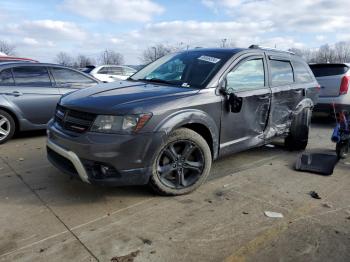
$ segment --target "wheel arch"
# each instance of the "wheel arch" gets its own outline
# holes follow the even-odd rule
[[[215,159],[218,157],[219,137],[219,129],[213,118],[203,111],[199,110],[192,109],[190,110],[184,110],[170,115],[166,118],[158,125],[156,129],[160,131],[163,131],[167,134],[171,133],[174,130],[182,127],[190,129],[194,131],[203,137],[207,142],[211,150],[212,158]]]
[[[13,119],[15,123],[15,132],[19,131],[20,129],[20,122],[17,115],[11,110],[6,107],[0,106],[0,110],[2,110],[9,114]]]

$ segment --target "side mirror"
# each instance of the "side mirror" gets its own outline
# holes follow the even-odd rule
[[[243,100],[243,99],[237,96],[232,88],[227,88],[227,84],[226,80],[221,84],[220,88],[220,92],[226,97],[226,105],[227,110],[233,113],[237,113],[241,111]]]
[[[235,113],[241,112],[243,99],[232,92],[228,96],[228,103],[230,111],[230,112]]]

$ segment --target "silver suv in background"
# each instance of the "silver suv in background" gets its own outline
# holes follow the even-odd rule
[[[89,72],[90,74],[99,80],[105,82],[112,82],[116,81],[125,80],[136,72],[137,70],[127,66],[115,65],[102,65],[97,67],[96,67]]]
[[[320,90],[318,104],[315,106],[314,111],[328,113],[333,113],[333,103],[335,106],[336,111],[346,110],[350,110],[350,92],[349,88],[350,80],[350,64],[342,63],[336,64],[332,64],[329,63],[325,64],[311,64],[310,67],[314,74],[317,80],[320,85]]]
[[[54,113],[58,101],[63,94],[87,87],[93,86],[101,82],[88,75],[73,69],[53,64],[17,62],[0,63],[0,145],[11,138],[16,131],[45,129],[47,123]]]

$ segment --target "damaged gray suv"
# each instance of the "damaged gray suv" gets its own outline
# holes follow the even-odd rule
[[[225,155],[264,145],[277,136],[283,136],[288,149],[301,150],[307,146],[311,113],[317,99],[319,86],[307,64],[292,53],[252,46],[245,49],[198,49],[167,55],[145,67],[127,80],[85,89],[63,96],[57,106],[54,118],[49,122],[47,147],[48,157],[52,164],[61,170],[88,183],[103,185],[139,185],[148,184],[157,192],[164,195],[177,195],[189,193],[201,185],[209,175],[212,161]]]

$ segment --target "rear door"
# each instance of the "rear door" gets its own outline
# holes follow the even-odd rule
[[[53,77],[54,81],[54,86],[59,89],[60,94],[65,94],[79,89],[84,88],[90,87],[96,85],[98,82],[79,72],[67,68],[57,67],[50,67],[49,69]]]
[[[29,65],[27,66],[17,66],[12,68],[15,84],[14,86],[9,86],[6,95],[7,99],[14,103],[21,112],[22,116],[32,124],[43,125],[47,123],[53,115],[57,103],[61,95],[58,88],[54,88],[46,66],[33,66]]]
[[[292,113],[296,104],[296,100],[300,99],[299,97],[302,91],[298,90],[294,90],[293,86],[294,82],[294,78],[292,66],[291,61],[283,57],[279,57],[269,56],[269,60],[270,85],[272,92],[272,103],[271,107],[269,125],[269,129],[266,135],[268,139],[269,138],[278,135],[283,134],[286,130],[290,122]]]
[[[321,88],[319,94],[320,97],[335,97],[339,96],[341,83],[343,78],[346,74],[350,68],[345,64],[315,64],[313,65],[309,65],[314,74]]]

